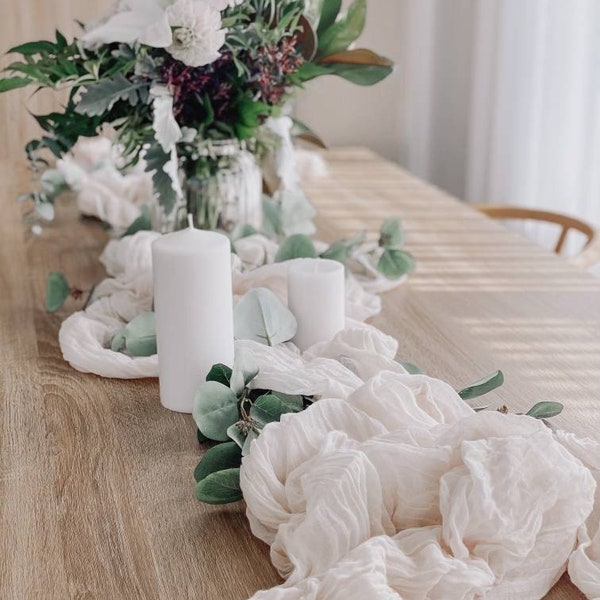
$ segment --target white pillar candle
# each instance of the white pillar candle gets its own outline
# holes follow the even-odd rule
[[[340,331],[345,328],[345,267],[337,261],[322,259],[300,259],[291,264],[288,269],[288,306],[297,319],[298,325],[297,333],[293,342],[303,351],[317,342],[330,341]]]
[[[160,394],[161,404],[170,410],[186,413],[192,412],[195,393],[214,364],[221,363],[232,366],[234,355],[231,259],[229,238],[218,233],[190,228],[164,235],[153,243],[152,248],[154,283],[154,299],[159,367]]]

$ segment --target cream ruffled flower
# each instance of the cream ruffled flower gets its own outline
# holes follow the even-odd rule
[[[173,43],[166,49],[173,57],[189,66],[196,67],[210,64],[220,57],[220,49],[225,41],[225,31],[222,27],[220,11],[212,6],[212,2],[205,0],[179,0],[166,8],[166,14],[173,33]]]
[[[85,47],[97,48],[102,45],[117,42],[131,44],[138,42],[155,48],[164,48],[172,44],[172,35],[163,5],[157,0],[121,0],[117,10],[107,18],[98,24],[87,29],[82,38],[83,43]]]
[[[229,7],[235,6],[241,4],[244,0],[209,0],[210,5],[217,10],[222,11]]]

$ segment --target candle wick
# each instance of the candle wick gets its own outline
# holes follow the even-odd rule
[[[195,229],[193,219],[193,214],[188,212],[187,217],[189,228],[194,229]]]

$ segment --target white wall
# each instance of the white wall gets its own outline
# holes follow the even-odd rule
[[[400,153],[400,134],[403,97],[402,68],[398,64],[394,73],[384,81],[372,87],[357,86],[334,76],[323,77],[307,84],[306,90],[300,93],[296,106],[296,116],[311,127],[329,146],[352,145],[367,146],[388,158],[397,160]],[[406,22],[404,15],[407,9],[407,0],[368,0],[367,27],[355,47],[366,47],[390,58],[397,63],[402,60],[403,32]]]

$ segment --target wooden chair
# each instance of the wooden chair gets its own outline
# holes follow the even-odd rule
[[[473,204],[469,206],[494,219],[501,220],[531,220],[561,225],[561,232],[554,249],[555,254],[560,254],[563,249],[569,230],[577,230],[585,236],[586,241],[580,253],[571,259],[577,265],[587,269],[600,261],[600,239],[595,229],[585,222],[563,214],[546,211],[514,206],[504,205]]]

